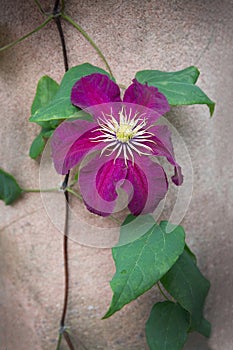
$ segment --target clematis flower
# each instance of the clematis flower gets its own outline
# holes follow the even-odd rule
[[[92,115],[94,121],[80,120],[68,120],[62,123],[55,131],[51,141],[52,155],[56,171],[61,174],[67,174],[70,169],[80,163],[79,186],[84,202],[89,211],[99,215],[106,216],[114,211],[118,195],[117,191],[120,187],[125,191],[128,197],[128,208],[133,215],[143,214],[153,212],[165,195],[168,189],[167,177],[162,166],[155,162],[157,156],[164,156],[174,167],[175,173],[171,180],[177,185],[181,185],[183,180],[180,166],[176,163],[171,140],[171,134],[167,126],[155,124],[159,117],[169,111],[170,107],[165,96],[155,87],[142,84],[135,79],[125,92],[122,101],[120,95],[120,87],[106,75],[95,73],[78,80],[74,85],[71,92],[71,101],[73,105],[85,110]],[[88,156],[93,153],[92,159]],[[84,165],[80,164],[85,159]]]

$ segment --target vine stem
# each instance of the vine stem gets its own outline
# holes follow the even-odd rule
[[[72,189],[69,187],[68,186],[66,190],[70,193],[72,194],[76,197],[81,201],[82,201],[82,199],[81,195],[80,195]]]
[[[57,13],[60,1],[61,0],[55,0],[55,2],[53,12],[55,15]]]
[[[92,39],[81,26],[74,22],[72,18],[63,13],[61,13],[61,17],[68,22],[78,30],[83,36],[91,45],[96,51],[105,64],[112,78],[113,78],[113,74],[107,60],[102,52]]]
[[[35,3],[39,9],[42,14],[46,14],[42,6],[39,1],[40,0],[34,0]]]
[[[12,47],[21,42],[27,38],[41,29],[47,25],[53,18],[53,16],[49,16],[44,22],[29,33],[13,42],[11,42],[11,43],[0,48],[0,52],[1,52]]]
[[[59,336],[56,348],[56,350],[59,350],[61,345],[62,337],[62,333],[60,333]]]
[[[63,183],[61,187],[64,191],[65,201],[66,201],[65,214],[65,220],[63,238],[63,247],[64,269],[65,285],[64,289],[64,293],[63,308],[60,323],[60,329],[57,347],[57,350],[59,350],[61,342],[61,337],[63,336],[70,350],[75,350],[71,340],[68,332],[66,331],[65,322],[67,310],[69,293],[69,269],[68,248],[68,244],[69,224],[68,226],[69,218],[69,193],[67,190],[69,179],[70,172],[68,172],[65,177]],[[65,40],[60,18],[60,15],[56,16],[59,12],[59,6],[60,0],[55,0],[54,8],[53,10],[54,20],[57,26],[61,42],[63,54],[64,63],[65,71],[68,71],[69,67],[66,46]],[[62,2],[62,7],[64,7],[64,2]]]
[[[61,0],[61,12],[64,11],[65,5],[65,0]]]
[[[23,192],[29,193],[33,193],[36,192],[34,193],[45,192],[55,192],[60,190],[60,188],[50,188],[48,189],[22,189]]]
[[[69,68],[68,61],[67,53],[66,48],[64,35],[63,30],[61,24],[60,17],[54,17],[54,20],[57,26],[57,27],[60,37],[62,45],[63,55],[65,71],[67,72]]]
[[[161,294],[166,300],[170,301],[170,299],[166,296],[161,287],[159,281],[157,284],[159,290]]]
[[[65,282],[65,289],[64,298],[63,309],[60,324],[61,329],[64,329],[65,325],[65,321],[67,309],[68,302],[69,286],[69,274],[68,253],[68,233],[69,225],[68,227],[69,215],[69,192],[66,190],[69,179],[69,171],[63,182],[62,188],[64,188],[64,192],[66,203],[65,214],[64,235],[63,244],[64,262]]]

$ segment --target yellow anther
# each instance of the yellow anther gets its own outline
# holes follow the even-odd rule
[[[126,142],[130,140],[134,135],[134,133],[131,126],[128,124],[120,124],[120,125],[117,131],[116,132],[116,137],[119,141],[124,142]]]

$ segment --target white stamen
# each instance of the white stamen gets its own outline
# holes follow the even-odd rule
[[[129,159],[126,152],[126,144],[123,144],[123,150],[124,156],[125,164],[127,167],[127,160]]]
[[[101,155],[100,153],[101,157],[103,153],[110,147],[115,145],[117,141],[115,141],[106,146],[101,150]]]
[[[151,147],[148,146],[142,143],[136,141],[132,141],[132,143],[136,146],[142,147],[150,151],[152,151]]]
[[[119,122],[113,116],[111,108],[111,114],[104,114],[102,111],[102,117],[98,119],[98,128],[92,131],[94,132],[101,132],[101,135],[95,136],[89,139],[93,142],[103,142],[107,145],[101,150],[100,157],[107,151],[110,152],[105,156],[109,156],[116,152],[114,163],[121,155],[124,159],[126,167],[130,159],[134,165],[134,152],[140,156],[143,155],[151,155],[153,151],[146,143],[150,142],[156,144],[153,140],[149,140],[155,135],[147,130],[152,127],[151,125],[147,126],[148,120],[145,116],[145,112],[140,115],[138,111],[132,117],[132,108],[129,109],[129,113],[127,116],[126,108],[124,106],[119,113]],[[149,152],[147,153],[139,149],[144,149]]]
[[[122,152],[122,149],[123,147],[121,143],[119,143],[120,147],[116,156],[115,155],[114,163],[115,161],[118,157],[119,157]]]

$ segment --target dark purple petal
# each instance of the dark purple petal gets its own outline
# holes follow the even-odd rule
[[[153,116],[155,117],[154,121],[156,121],[160,116],[164,114],[170,110],[170,107],[166,98],[162,93],[160,93],[156,87],[145,85],[140,83],[135,79],[134,79],[132,84],[126,90],[124,95],[123,102],[131,103],[144,106],[152,110],[153,110]]]
[[[166,175],[162,167],[147,157],[136,157],[136,161],[133,165],[130,160],[127,167],[123,158],[115,159],[109,159],[104,156],[97,156],[80,170],[79,179],[79,184],[81,193],[88,210],[98,215],[105,216],[111,214],[116,206],[116,202],[118,197],[117,188],[121,187],[127,194],[128,198],[128,207],[133,215],[145,214],[153,212],[165,195],[168,187]]]
[[[169,162],[174,166],[175,175],[172,177],[172,181],[178,186],[182,184],[183,182],[183,176],[181,170],[181,168],[177,163],[175,159],[172,142],[171,141],[171,133],[167,126],[165,125],[158,125],[150,128],[149,131],[153,133],[154,135],[151,140],[153,140],[155,144],[151,143],[148,143],[148,147],[149,145],[153,150],[153,155],[166,157]]]
[[[106,75],[98,73],[95,73],[84,77],[77,81],[74,85],[71,92],[71,100],[72,104],[83,109],[92,106],[112,102],[121,102],[120,94],[120,90],[117,84],[115,83]]]
[[[93,149],[94,150],[101,148],[100,142],[94,142],[90,139],[101,134],[99,131],[96,131],[97,125],[91,122],[80,120],[74,121],[67,121],[62,123],[55,131],[52,138],[51,143],[52,153],[52,157],[56,171],[60,174],[67,174],[69,170],[79,163],[88,152]]]
[[[134,190],[132,198],[129,203],[128,207],[132,214],[136,216],[140,214],[152,213],[155,210],[159,203],[165,196],[167,192],[168,186],[166,175],[162,167],[156,163],[152,161],[149,157],[136,157],[136,161],[133,166],[132,162],[128,162],[128,170],[126,178],[132,185]],[[124,183],[123,187],[124,189],[125,185]]]
[[[174,184],[176,184],[178,186],[182,184],[183,182],[183,177],[181,167],[178,165],[177,164],[174,168],[174,173],[175,173],[171,178]]]
[[[98,215],[105,216],[110,215],[114,210],[115,205],[116,207],[116,202],[118,195],[116,191],[117,187],[121,182],[121,180],[124,180],[127,173],[127,169],[123,159],[117,159],[114,163],[114,159],[110,159],[105,156],[100,156],[98,155],[93,159],[85,166],[80,170],[79,179],[79,184],[81,193],[86,206],[88,210]]]

